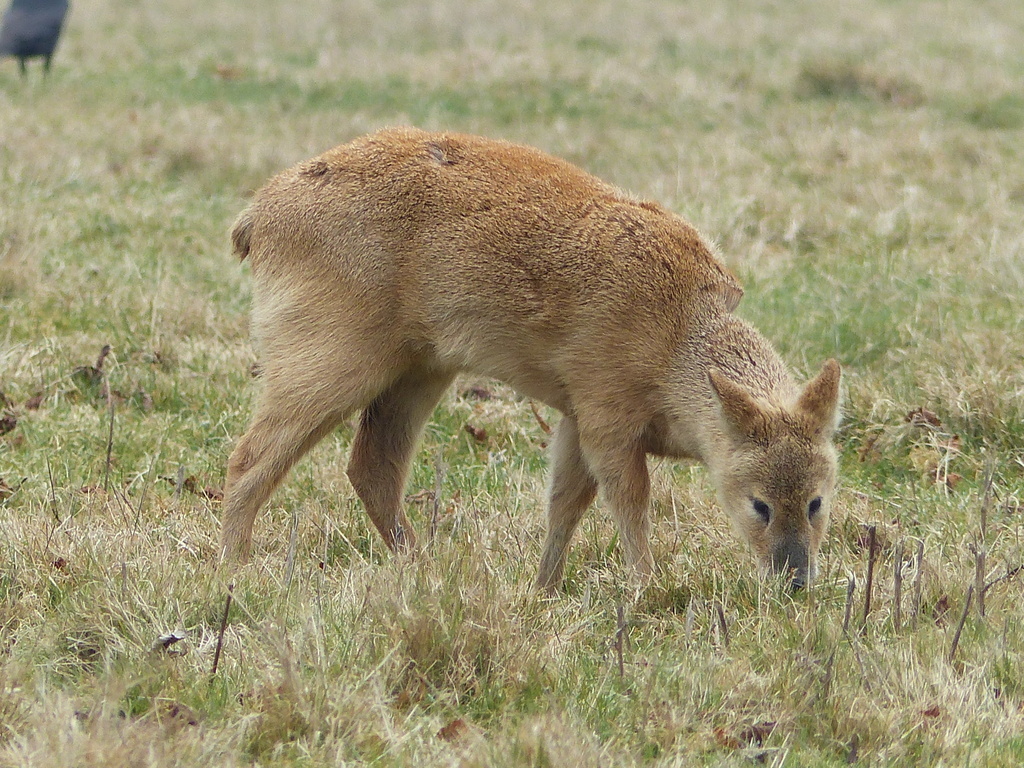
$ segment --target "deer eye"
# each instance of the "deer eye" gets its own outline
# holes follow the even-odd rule
[[[771,517],[771,509],[769,505],[760,499],[752,498],[751,501],[754,511],[761,517],[765,524],[769,524]]]
[[[821,497],[816,497],[809,503],[808,510],[808,517],[813,518],[820,510],[822,502]]]

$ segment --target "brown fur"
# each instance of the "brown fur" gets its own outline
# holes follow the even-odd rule
[[[574,166],[533,149],[471,136],[394,128],[360,138],[271,178],[231,232],[235,253],[251,264],[254,289],[253,330],[266,375],[255,417],[229,459],[221,543],[228,558],[247,559],[256,512],[300,456],[353,412],[362,411],[347,473],[388,547],[411,548],[416,539],[401,506],[408,467],[423,426],[454,376],[462,370],[495,377],[562,412],[553,448],[548,531],[537,584],[552,589],[561,582],[567,548],[579,520],[599,488],[617,523],[626,558],[643,574],[654,568],[649,546],[647,454],[699,460],[708,465],[723,506],[766,568],[795,569],[797,582],[809,580],[828,517],[837,461],[830,441],[837,417],[839,366],[831,360],[801,393],[768,342],[732,313],[743,292],[692,227],[655,203],[636,201]],[[767,524],[751,505],[756,497],[772,509]],[[809,517],[808,504],[820,497],[820,511]]]

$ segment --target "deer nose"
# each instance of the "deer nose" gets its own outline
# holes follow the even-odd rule
[[[773,552],[772,567],[775,572],[792,576],[791,586],[794,591],[799,590],[807,586],[810,580],[810,574],[808,566],[808,552],[806,547],[794,541],[781,543]]]

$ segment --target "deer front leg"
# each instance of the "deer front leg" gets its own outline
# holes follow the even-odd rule
[[[640,582],[644,582],[654,573],[654,563],[650,548],[649,498],[650,484],[645,452],[639,440],[623,442],[621,438],[612,437],[603,439],[584,438],[582,442],[583,454],[601,489],[604,500],[609,507],[616,523],[626,563],[632,567]]]

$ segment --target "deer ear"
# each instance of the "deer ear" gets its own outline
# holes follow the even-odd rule
[[[811,418],[814,431],[819,434],[824,433],[831,435],[838,426],[841,367],[835,359],[830,359],[825,363],[817,376],[806,385],[797,402],[797,408]]]
[[[723,419],[733,433],[740,437],[757,441],[764,441],[768,435],[768,418],[754,398],[744,387],[728,378],[715,367],[708,370],[709,381],[719,406]]]

